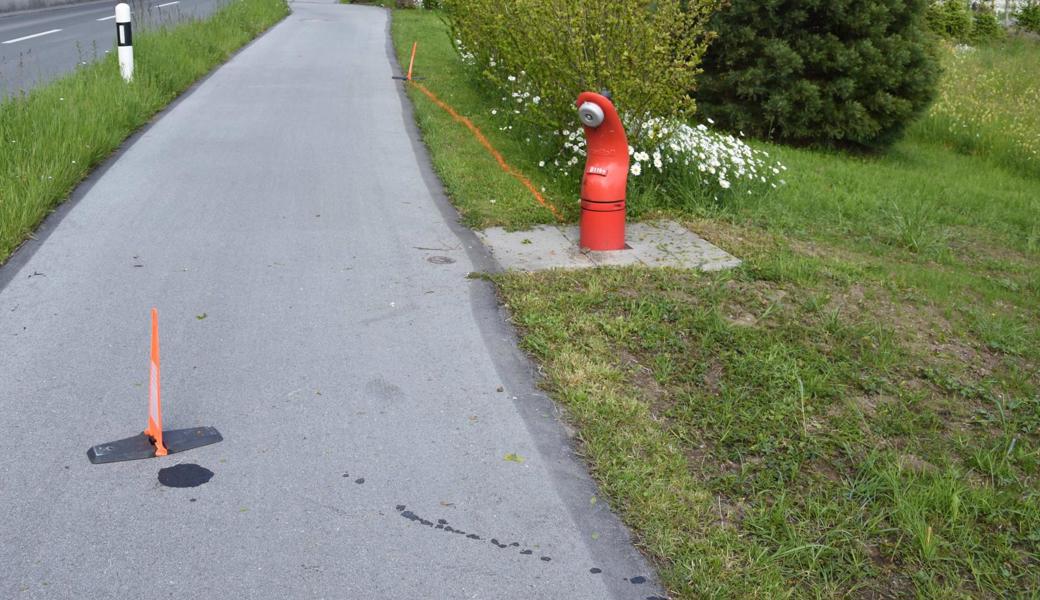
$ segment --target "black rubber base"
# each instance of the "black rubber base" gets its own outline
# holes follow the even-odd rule
[[[94,446],[87,451],[87,456],[92,463],[98,464],[151,458],[155,456],[155,447],[151,439],[143,433],[133,437]],[[220,433],[213,427],[199,427],[187,429],[163,431],[163,442],[167,449],[169,454],[185,451],[219,442],[223,439]]]

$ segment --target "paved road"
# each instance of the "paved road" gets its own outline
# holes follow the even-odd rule
[[[591,483],[496,303],[492,284],[466,275],[494,267],[473,234],[460,226],[433,176],[397,82],[391,80],[386,11],[366,6],[297,2],[292,16],[242,52],[144,131],[107,169],[93,177],[0,272],[0,598],[334,598],[641,599],[661,594],[649,569]],[[223,443],[160,459],[92,466],[84,455],[88,446],[135,434],[145,426],[149,308],[157,305],[161,318],[166,427],[213,425],[225,435]],[[166,487],[157,480],[160,469],[194,463],[215,473],[209,483],[187,488]]]
[[[56,8],[12,15],[0,15],[0,97],[15,94],[73,70],[79,64],[92,61],[114,48],[115,38],[114,12],[115,0]],[[135,30],[207,16],[229,0],[135,0],[132,5]]]

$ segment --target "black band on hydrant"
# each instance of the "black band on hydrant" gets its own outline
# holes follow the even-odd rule
[[[622,199],[623,200],[609,202],[593,201],[582,199],[580,203],[581,209],[582,211],[605,212],[624,211],[626,207],[626,201]]]
[[[117,45],[121,47],[126,46],[132,46],[132,40],[131,23],[127,22],[128,23],[117,23]]]

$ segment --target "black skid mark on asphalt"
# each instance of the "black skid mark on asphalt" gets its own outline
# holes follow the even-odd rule
[[[406,509],[406,505],[400,504],[394,507],[402,517],[418,524],[448,533],[456,534],[475,541],[482,541],[485,539],[476,533],[468,533],[462,530],[451,527],[448,521],[444,519],[439,519],[435,522],[423,518],[411,511]],[[513,542],[507,543],[501,542],[496,538],[490,538],[489,542],[500,549],[513,548],[521,548],[521,542]],[[524,555],[533,555],[533,551],[527,548],[519,550],[519,554]],[[541,555],[540,560],[546,562],[551,561],[551,557]]]
[[[158,479],[159,483],[167,487],[183,488],[196,487],[206,483],[214,476],[213,472],[196,464],[187,463],[161,469],[158,471]]]

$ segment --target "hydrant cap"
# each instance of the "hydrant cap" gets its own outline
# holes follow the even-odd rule
[[[604,122],[605,116],[603,109],[598,104],[588,101],[581,104],[578,110],[580,120],[585,126],[594,128],[598,127]]]

